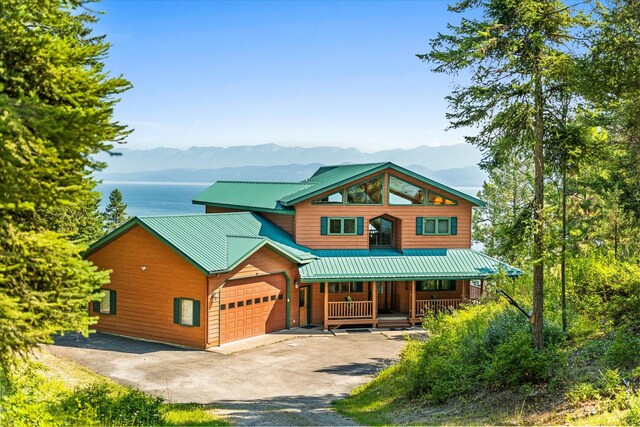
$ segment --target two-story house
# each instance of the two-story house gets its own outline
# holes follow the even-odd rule
[[[89,309],[100,318],[96,328],[105,332],[203,348],[284,329],[316,325],[325,329],[347,325],[369,325],[373,327],[408,326],[419,322],[424,312],[448,309],[480,296],[484,279],[502,270],[512,277],[522,272],[470,248],[472,208],[484,202],[391,163],[377,163],[323,167],[303,182],[216,182],[192,201],[205,206],[206,213],[197,215],[135,217],[91,246],[84,255],[101,269],[112,269],[111,283],[105,287],[104,298]]]

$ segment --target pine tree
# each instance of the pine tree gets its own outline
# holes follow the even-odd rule
[[[104,216],[104,221],[105,231],[109,232],[113,230],[123,223],[129,218],[126,212],[127,205],[123,201],[123,197],[119,189],[115,188],[109,195],[109,203],[105,209]]]
[[[0,339],[0,364],[6,367],[18,355],[43,342],[50,342],[52,334],[72,330],[87,334],[90,320],[87,309],[89,302],[98,297],[98,288],[108,281],[108,274],[100,272],[79,254],[86,247],[70,241],[67,232],[80,229],[81,224],[66,231],[59,221],[47,221],[47,214],[62,220],[91,205],[91,193],[95,185],[90,175],[102,166],[94,160],[97,153],[110,150],[113,142],[120,142],[131,132],[113,119],[113,110],[119,95],[131,86],[124,78],[110,76],[102,63],[110,48],[102,36],[92,36],[89,26],[96,22],[95,15],[79,0],[2,0],[0,7]]]

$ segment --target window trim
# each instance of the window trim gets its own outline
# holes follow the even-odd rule
[[[344,188],[344,204],[347,206],[384,206],[386,201],[385,200],[385,196],[386,190],[387,185],[384,173],[370,178],[348,186]],[[378,178],[382,178],[381,199],[381,203],[348,203],[348,190],[353,187],[360,185],[364,183],[378,179]]]
[[[423,226],[422,233],[423,235],[440,236],[451,235],[451,217],[423,217]],[[448,224],[448,231],[445,233],[440,233],[438,230],[438,223],[443,220],[447,220]],[[435,232],[431,233],[427,232],[426,225],[427,220],[436,220],[435,228]]]
[[[101,288],[100,291],[104,293],[104,296],[98,301],[93,301],[93,310],[95,314],[100,315],[114,315],[117,313],[116,308],[116,290],[112,289],[105,288]],[[102,312],[102,303],[103,299],[108,296],[109,300],[109,312]]]
[[[440,207],[453,206],[457,206],[458,202],[455,200],[451,198],[437,192],[428,190],[427,192],[425,201],[427,206]],[[450,200],[454,203],[452,204],[436,204],[432,203],[429,201],[430,197],[431,194]]]
[[[336,236],[356,236],[358,231],[358,222],[357,217],[327,217],[327,235]],[[341,220],[341,233],[331,233],[331,220]],[[348,233],[344,232],[344,220],[354,220],[354,233]]]
[[[200,312],[200,307],[198,307],[198,320],[196,325],[195,312],[194,314],[195,308],[195,302],[201,303],[199,302],[201,301],[193,298],[175,297],[178,301],[178,309],[177,318],[179,319],[179,323],[174,321],[174,324],[185,327],[200,327],[200,318],[199,320]],[[192,301],[192,324],[186,324],[182,323],[182,301]],[[228,304],[227,309],[232,309]]]
[[[428,202],[428,196],[430,192],[424,187],[419,186],[412,183],[406,180],[392,174],[388,174],[387,187],[387,194],[388,206],[401,206],[405,207],[412,206],[420,206],[424,207]],[[392,177],[406,183],[418,188],[423,191],[424,196],[422,204],[403,204],[391,203],[391,183],[390,181]]]

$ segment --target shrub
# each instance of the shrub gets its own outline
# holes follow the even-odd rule
[[[617,332],[613,340],[604,353],[604,359],[607,364],[614,368],[621,368],[628,369],[632,368],[640,363],[640,338],[627,331],[622,330]]]
[[[631,398],[629,404],[629,409],[627,415],[623,418],[623,422],[625,425],[636,426],[640,426],[640,395],[637,394]]]
[[[135,426],[160,424],[162,420],[161,408],[162,400],[131,388],[118,389],[106,383],[97,383],[89,386],[77,389],[67,398],[63,405],[67,413],[73,414],[78,413],[85,413],[95,411],[95,418],[105,425],[120,425]]]

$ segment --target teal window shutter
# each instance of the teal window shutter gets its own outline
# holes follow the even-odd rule
[[[200,326],[200,301],[194,299],[193,304],[193,326]]]
[[[457,217],[451,217],[451,223],[450,225],[451,235],[457,235]]]
[[[94,301],[93,304],[93,312],[95,313],[99,313],[100,311],[100,302],[98,301]]]
[[[357,217],[357,235],[363,235],[364,233],[364,217]]]
[[[321,217],[321,235],[327,235],[328,233],[328,218],[326,217]]]
[[[325,285],[324,283],[320,283],[320,293],[324,293],[325,291]]]
[[[110,305],[110,310],[109,314],[116,314],[116,292],[115,290],[111,290],[109,291]]]
[[[416,235],[422,235],[423,233],[423,217],[416,217]]]
[[[180,314],[181,308],[181,303],[180,298],[174,298],[174,323],[179,324],[180,324],[181,316],[181,312]]]

